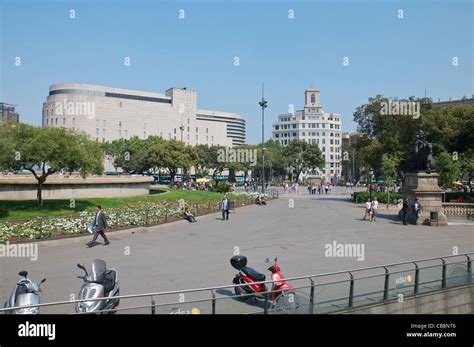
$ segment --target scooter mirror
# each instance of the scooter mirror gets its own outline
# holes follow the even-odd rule
[[[46,278],[43,278],[40,283],[41,284],[45,282],[46,280]]]
[[[21,271],[20,270],[19,275],[23,277],[27,277],[28,272],[26,271]]]
[[[268,256],[266,259],[265,257],[265,262],[266,264],[270,263],[270,260]]]

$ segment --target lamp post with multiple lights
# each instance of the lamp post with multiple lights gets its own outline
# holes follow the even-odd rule
[[[262,98],[259,104],[262,110],[262,171],[261,186],[262,194],[266,193],[265,192],[265,177],[264,179],[265,172],[264,159],[265,161],[264,150],[264,111],[266,107],[267,109],[267,102],[264,97],[264,88],[262,85]]]

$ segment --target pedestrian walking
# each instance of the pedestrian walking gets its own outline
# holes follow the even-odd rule
[[[96,212],[94,222],[93,224],[94,228],[94,236],[92,240],[87,244],[90,248],[91,247],[95,244],[97,239],[99,235],[104,239],[104,245],[107,245],[111,243],[109,241],[105,234],[105,230],[108,226],[106,218],[101,206],[102,205],[97,205],[96,208]]]
[[[369,217],[369,220],[371,220],[371,207],[372,207],[371,203],[370,198],[368,198],[365,204],[365,212],[363,220],[366,220],[367,216]]]
[[[372,202],[372,220],[375,221],[376,221],[377,212],[379,205],[379,203],[377,198],[376,196]]]
[[[227,195],[225,195],[222,201],[222,220],[228,220],[229,218],[229,201]]]

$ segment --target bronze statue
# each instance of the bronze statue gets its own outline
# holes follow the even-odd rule
[[[425,134],[421,129],[416,135],[416,139],[414,147],[410,154],[411,154],[410,167],[410,171],[417,172],[423,172],[430,173],[435,172],[435,161],[433,157],[432,143],[427,142]]]

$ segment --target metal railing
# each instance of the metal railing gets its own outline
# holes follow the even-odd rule
[[[189,312],[196,310],[203,313],[214,314],[226,313],[263,314],[280,313],[283,307],[285,313],[302,313],[309,314],[338,312],[375,303],[383,303],[398,300],[400,293],[405,297],[434,292],[450,288],[474,284],[472,269],[472,258],[474,252],[462,254],[424,259],[313,275],[288,278],[285,280],[293,284],[293,290],[277,298],[281,299],[293,294],[294,300],[293,305],[279,306],[278,302],[271,300],[272,289],[260,293],[257,300],[255,294],[238,295],[230,294],[228,290],[248,286],[248,284],[229,285],[192,289],[117,296],[121,301],[145,300],[143,303],[101,311],[101,313],[124,312],[157,314],[162,313]],[[86,302],[108,300],[108,298],[88,299],[52,302],[33,305],[29,307],[49,308]],[[440,276],[425,276],[430,271],[440,270]],[[0,309],[0,313],[7,313],[22,307],[13,307],[8,309]],[[405,279],[405,284],[401,286],[391,283],[395,275],[395,282]],[[378,272],[359,277],[355,275],[368,271]],[[275,282],[270,280],[256,283],[269,285]],[[189,294],[196,295],[191,300],[185,299]],[[248,309],[257,307],[257,311],[248,311]],[[211,295],[208,297],[201,297],[206,293]],[[172,297],[171,301],[165,302],[168,297]],[[375,286],[368,285],[374,280]],[[395,269],[398,267],[408,267],[405,269]],[[344,278],[329,280],[339,276]],[[64,311],[48,313],[68,313]],[[252,302],[243,299],[253,298]],[[421,266],[430,262],[435,264]],[[189,311],[189,305],[195,306]],[[218,307],[225,310],[218,312]],[[217,304],[227,303],[227,306]],[[206,304],[206,307],[196,306]],[[427,277],[424,281],[421,277]],[[360,293],[355,292],[359,289]]]

